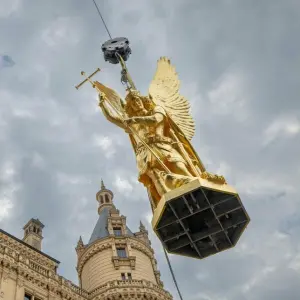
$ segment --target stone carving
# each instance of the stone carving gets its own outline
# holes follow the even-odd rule
[[[3,270],[2,278],[3,282],[7,282],[9,277],[9,272],[4,272]]]
[[[17,284],[19,288],[22,288],[24,285],[24,281],[20,279],[18,279]]]

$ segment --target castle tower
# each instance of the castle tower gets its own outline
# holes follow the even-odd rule
[[[138,298],[147,299],[167,300],[172,299],[171,295],[163,289],[163,284],[160,278],[160,273],[157,268],[157,262],[154,256],[154,252],[151,246],[145,226],[141,223],[139,232],[133,233],[127,226],[126,221],[126,217],[120,214],[119,210],[114,206],[113,199],[113,193],[105,187],[102,180],[100,191],[96,195],[96,199],[99,204],[98,211],[99,217],[89,241],[85,246],[80,236],[76,249],[78,258],[77,269],[79,279],[80,287],[85,290],[91,295],[92,299],[98,299],[97,296],[101,296],[101,299],[134,299]]]
[[[102,181],[101,189],[96,196],[99,206],[98,211],[99,217],[90,239],[85,246],[80,236],[76,249],[78,260],[77,265],[80,287],[58,274],[59,261],[41,251],[42,231],[44,225],[37,219],[31,219],[24,227],[24,236],[22,240],[8,233],[0,228],[0,300],[42,300],[46,299],[57,300],[67,299],[86,300],[122,300],[137,299],[172,300],[172,296],[163,287],[157,265],[145,226],[141,222],[138,232],[134,233],[127,227],[126,220],[115,207],[113,201],[113,193],[105,187]]]
[[[41,251],[41,246],[43,237],[42,236],[42,230],[44,227],[44,225],[37,219],[32,218],[29,222],[28,221],[24,227],[23,226],[24,234],[23,241],[36,249]]]

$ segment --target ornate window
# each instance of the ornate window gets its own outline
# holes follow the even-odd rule
[[[132,280],[132,276],[131,273],[127,273],[127,276],[128,280]]]
[[[108,203],[109,203],[109,198],[107,194],[105,194],[105,202]]]
[[[123,258],[127,258],[127,256],[126,249],[124,248],[117,248],[116,251],[117,249],[117,253],[118,257]]]
[[[120,227],[114,227],[113,229],[115,237],[116,236],[121,236],[122,235],[122,231]]]
[[[134,270],[135,269],[136,257],[131,255],[130,247],[131,246],[126,243],[116,243],[118,244],[114,244],[112,248],[113,248],[114,255],[112,258],[114,266],[116,270],[120,269],[120,267],[124,267],[126,266],[131,268],[131,270]]]
[[[121,278],[122,280],[126,280],[125,273],[121,273]]]
[[[32,299],[37,300],[42,300],[40,298],[34,297],[31,295],[27,293],[25,293],[24,298],[24,300],[34,300]]]

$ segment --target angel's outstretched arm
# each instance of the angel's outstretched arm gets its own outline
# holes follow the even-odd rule
[[[104,99],[104,97],[103,95],[99,95],[99,104],[98,104],[107,120],[111,122],[121,128],[125,130],[126,130],[126,127],[120,118],[112,114],[110,109],[107,105]]]
[[[134,123],[137,123],[146,125],[150,126],[154,126],[163,121],[164,117],[164,115],[160,113],[156,113],[151,116],[140,117],[136,117],[132,118]]]

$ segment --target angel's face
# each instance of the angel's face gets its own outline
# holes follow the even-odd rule
[[[133,101],[131,103],[132,109],[136,112],[140,111],[144,109],[144,106],[142,101],[140,97],[135,96],[134,95],[132,99]]]

